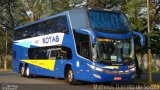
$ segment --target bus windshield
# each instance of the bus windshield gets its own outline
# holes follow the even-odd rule
[[[99,30],[130,30],[128,23],[128,21],[126,17],[123,13],[119,12],[114,12],[104,11],[88,10],[88,16],[90,24],[90,26],[92,29]]]
[[[94,46],[93,51],[93,58],[95,61],[99,61],[109,63],[113,63],[111,64],[118,63],[127,63],[131,61],[133,61],[134,57],[134,44],[133,39],[109,39],[101,38],[97,38],[97,42]]]

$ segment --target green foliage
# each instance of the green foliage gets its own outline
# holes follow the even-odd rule
[[[87,4],[89,7],[96,8],[109,8],[107,9],[114,8],[118,8],[122,6],[126,1],[124,0],[87,0]]]
[[[68,10],[73,8],[78,7],[86,6],[94,8],[103,8],[120,10],[124,12],[127,16],[129,20],[131,27],[132,30],[141,32],[142,33],[147,33],[147,19],[146,4],[146,0],[0,0],[0,41],[4,42],[4,43],[0,43],[0,52],[4,52],[5,37],[4,27],[8,32],[8,44],[9,42],[8,48],[10,49],[11,47],[11,43],[13,36],[13,31],[16,26],[19,26],[32,21],[38,20],[42,18],[47,17],[60,12]],[[160,3],[158,2],[153,2],[150,4],[151,18],[151,35],[156,36],[160,35],[160,31],[158,27],[156,26],[160,25]],[[9,50],[7,51],[11,52],[11,50]],[[158,43],[155,44],[158,45]]]
[[[142,31],[146,28],[147,22],[146,16],[146,12],[143,11],[144,6],[143,8],[143,6],[139,6],[141,5],[145,2],[142,2],[145,0],[130,0],[128,1],[127,2],[125,6],[124,6],[122,10],[127,14],[129,21],[131,25],[131,28],[132,30],[141,32]]]

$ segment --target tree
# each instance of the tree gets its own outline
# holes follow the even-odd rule
[[[21,2],[23,6],[26,13],[30,18],[31,20],[29,21],[34,21],[39,20],[44,13],[44,11],[47,9],[45,8],[47,5],[46,0],[20,0],[20,4]]]
[[[49,0],[49,4],[50,2],[49,6],[51,11],[46,13],[48,13],[48,16],[58,13],[68,10],[72,9],[72,8],[85,6],[86,2],[86,0]]]
[[[147,23],[147,19],[146,15],[147,17],[146,10],[146,0],[130,0],[126,2],[125,5],[123,5],[121,10],[126,13],[127,16],[131,25],[131,29],[134,31],[137,31],[142,32],[146,27]]]
[[[126,1],[124,0],[87,0],[87,6],[92,8],[96,8],[94,7],[99,8],[105,8],[109,9],[113,8],[117,8],[123,5],[127,0]]]
[[[131,29],[134,31],[138,31],[142,33],[146,33],[147,29],[147,15],[146,11],[147,13],[146,6],[146,0],[87,0],[87,5],[88,7],[99,8],[114,9],[123,11],[127,16],[131,25]],[[159,31],[159,30],[157,26],[160,24],[160,1],[158,2],[158,0],[150,0],[153,1],[157,1],[157,2],[153,2],[149,3],[151,4],[151,20],[152,28],[151,26],[152,31],[160,32]]]
[[[0,8],[0,13],[1,11],[0,16],[0,31],[1,29],[0,34],[0,41],[2,41],[2,43],[0,43],[1,46],[5,46],[4,45],[5,41],[5,37],[6,37],[5,33],[7,30],[8,33],[9,38],[8,36],[7,40],[8,41],[10,46],[9,45],[10,48],[9,53],[11,53],[11,43],[13,35],[14,25],[13,8],[12,10],[13,6],[13,4],[12,0],[1,0],[0,5],[1,5]],[[2,47],[1,50],[1,51],[5,51],[4,48],[5,47]]]
[[[14,27],[14,23],[12,11],[12,0],[2,0],[0,3],[1,7],[0,10],[1,14],[0,12],[0,19],[1,17],[0,21],[0,25],[7,28],[9,30],[13,30]]]
[[[157,0],[153,0],[149,3],[151,3],[151,27],[152,25],[151,30],[151,34],[154,35],[159,36],[160,35],[160,31],[158,27],[159,24],[160,26],[160,0],[159,1]],[[156,2],[153,2],[154,1]]]

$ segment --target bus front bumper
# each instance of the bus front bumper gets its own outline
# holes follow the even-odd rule
[[[92,75],[92,81],[90,82],[107,82],[120,81],[133,81],[136,77],[136,71],[122,74],[108,74],[103,72],[95,71],[94,71]]]

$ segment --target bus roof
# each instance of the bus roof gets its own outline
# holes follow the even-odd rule
[[[21,26],[16,27],[15,30],[25,27],[36,24],[37,23],[45,21],[59,16],[63,16],[69,14],[70,14],[71,18],[70,16],[71,20],[72,21],[74,22],[75,20],[77,23],[78,20],[76,19],[83,20],[81,18],[77,18],[77,16],[75,14],[79,13],[77,12],[82,13],[83,12],[84,13],[88,13],[85,11],[90,10],[104,11],[113,12],[121,12],[121,13],[123,12],[119,11],[108,9],[92,8],[88,8],[82,7],[84,8],[76,8],[71,10],[65,11],[61,13],[50,16],[39,20],[28,23]],[[88,14],[83,14],[84,16],[83,17],[87,17],[83,19],[88,20],[86,18],[88,17],[86,15]],[[87,21],[88,22],[87,20],[85,24],[84,22],[83,25],[87,25],[86,27],[88,27],[88,25]],[[77,26],[76,23],[72,23],[72,24],[76,24],[72,26]],[[82,14],[80,15],[82,16]]]

